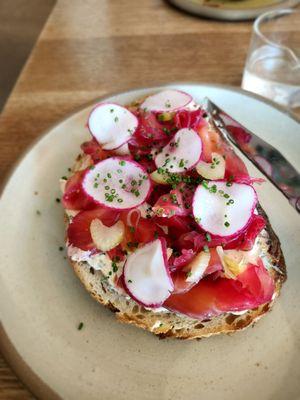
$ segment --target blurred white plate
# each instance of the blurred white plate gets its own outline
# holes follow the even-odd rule
[[[229,336],[221,336],[199,341],[159,340],[150,334],[136,328],[116,322],[114,315],[91,299],[73,273],[59,247],[64,243],[63,211],[55,199],[60,195],[58,181],[72,163],[79,150],[80,143],[89,137],[85,124],[91,105],[57,124],[27,153],[15,169],[4,190],[1,201],[0,304],[2,327],[0,334],[1,349],[19,375],[38,397],[45,399],[131,399],[248,400],[252,399],[293,400],[299,399],[300,387],[300,359],[299,355],[300,335],[300,266],[300,217],[278,191],[268,182],[258,189],[261,202],[282,242],[288,268],[289,278],[273,311],[264,318],[252,329]],[[250,129],[272,143],[299,169],[300,127],[298,123],[268,103],[242,91],[223,87],[193,84],[172,85],[192,94],[197,101],[207,96]],[[153,88],[132,91],[112,96],[109,100],[121,103],[126,103],[160,88]],[[260,176],[253,166],[248,164],[252,174]],[[81,321],[85,324],[81,331],[76,328]]]
[[[216,19],[233,21],[254,19],[258,16],[266,12],[279,8],[287,8],[294,7],[299,4],[299,0],[167,0],[172,4],[183,10],[193,14],[210,18]]]

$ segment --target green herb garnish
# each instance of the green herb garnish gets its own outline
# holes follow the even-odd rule
[[[80,322],[77,328],[78,330],[82,330],[82,329],[84,325],[84,323],[82,322]]]

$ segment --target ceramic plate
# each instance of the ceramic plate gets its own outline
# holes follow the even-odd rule
[[[299,355],[300,337],[300,270],[299,266],[300,232],[300,217],[282,195],[268,182],[258,189],[261,202],[282,242],[288,268],[288,280],[274,309],[253,328],[230,336],[221,336],[198,341],[159,340],[151,334],[131,326],[119,324],[112,313],[92,300],[72,271],[60,246],[64,246],[64,228],[62,207],[55,199],[60,196],[58,181],[61,176],[66,175],[78,152],[80,143],[89,137],[85,124],[91,105],[61,122],[40,139],[16,167],[4,190],[1,201],[0,303],[2,326],[0,338],[2,350],[18,374],[40,399],[128,399],[246,400],[250,399],[297,400],[300,394],[300,359]],[[228,88],[193,84],[179,84],[171,86],[191,93],[198,102],[206,95],[242,123],[281,150],[299,170],[300,124],[269,104],[245,92]],[[115,95],[106,100],[124,104],[160,88],[150,88]],[[261,176],[255,168],[248,164],[251,174]],[[77,329],[79,322],[85,323],[81,331]]]
[[[266,12],[279,8],[286,8],[293,7],[299,4],[299,0],[167,0],[177,7],[193,14],[210,18],[233,21],[238,20],[246,20],[253,19]]]

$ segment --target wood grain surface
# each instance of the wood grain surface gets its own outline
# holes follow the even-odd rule
[[[123,91],[129,88],[178,81],[188,81],[218,83],[239,86],[251,33],[252,22],[229,23],[197,18],[179,11],[161,0],[58,0],[27,63],[24,68],[0,117],[0,161],[1,181],[3,182],[15,162],[43,131],[84,103],[110,92]],[[32,399],[31,395],[17,379],[4,360],[0,356],[0,399]]]

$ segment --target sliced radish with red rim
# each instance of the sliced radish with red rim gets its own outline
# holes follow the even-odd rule
[[[151,188],[151,183],[147,173],[138,163],[117,157],[112,157],[100,162],[87,172],[83,180],[83,188],[88,195],[97,203],[113,209],[122,210],[130,209],[138,206],[144,202],[148,196]]]
[[[187,107],[193,100],[192,96],[184,92],[178,90],[170,89],[165,90],[150,96],[146,98],[146,100],[142,103],[140,107],[146,111],[161,112],[172,112]]]
[[[136,130],[138,126],[138,120],[135,115],[124,107],[111,103],[99,103],[92,111],[89,116],[88,123],[88,128],[93,136],[102,146],[103,150],[110,150],[117,149],[129,140]]]
[[[198,162],[200,158],[202,151],[202,141],[197,132],[192,129],[187,128],[183,128],[178,131],[173,138],[162,150],[155,158],[155,163],[157,167],[167,170],[172,173],[178,173],[186,171],[194,167]]]
[[[149,243],[138,249],[128,257],[124,267],[123,278],[126,289],[130,296],[139,303],[145,306],[155,308],[161,306],[164,301],[168,298],[173,290],[173,283],[168,270],[167,261],[167,255],[165,241],[158,239]]]
[[[233,182],[229,183],[224,181],[204,181],[197,187],[193,201],[193,213],[196,221],[202,229],[214,235],[224,237],[236,235],[246,227],[252,217],[257,201],[257,196],[253,186]]]

